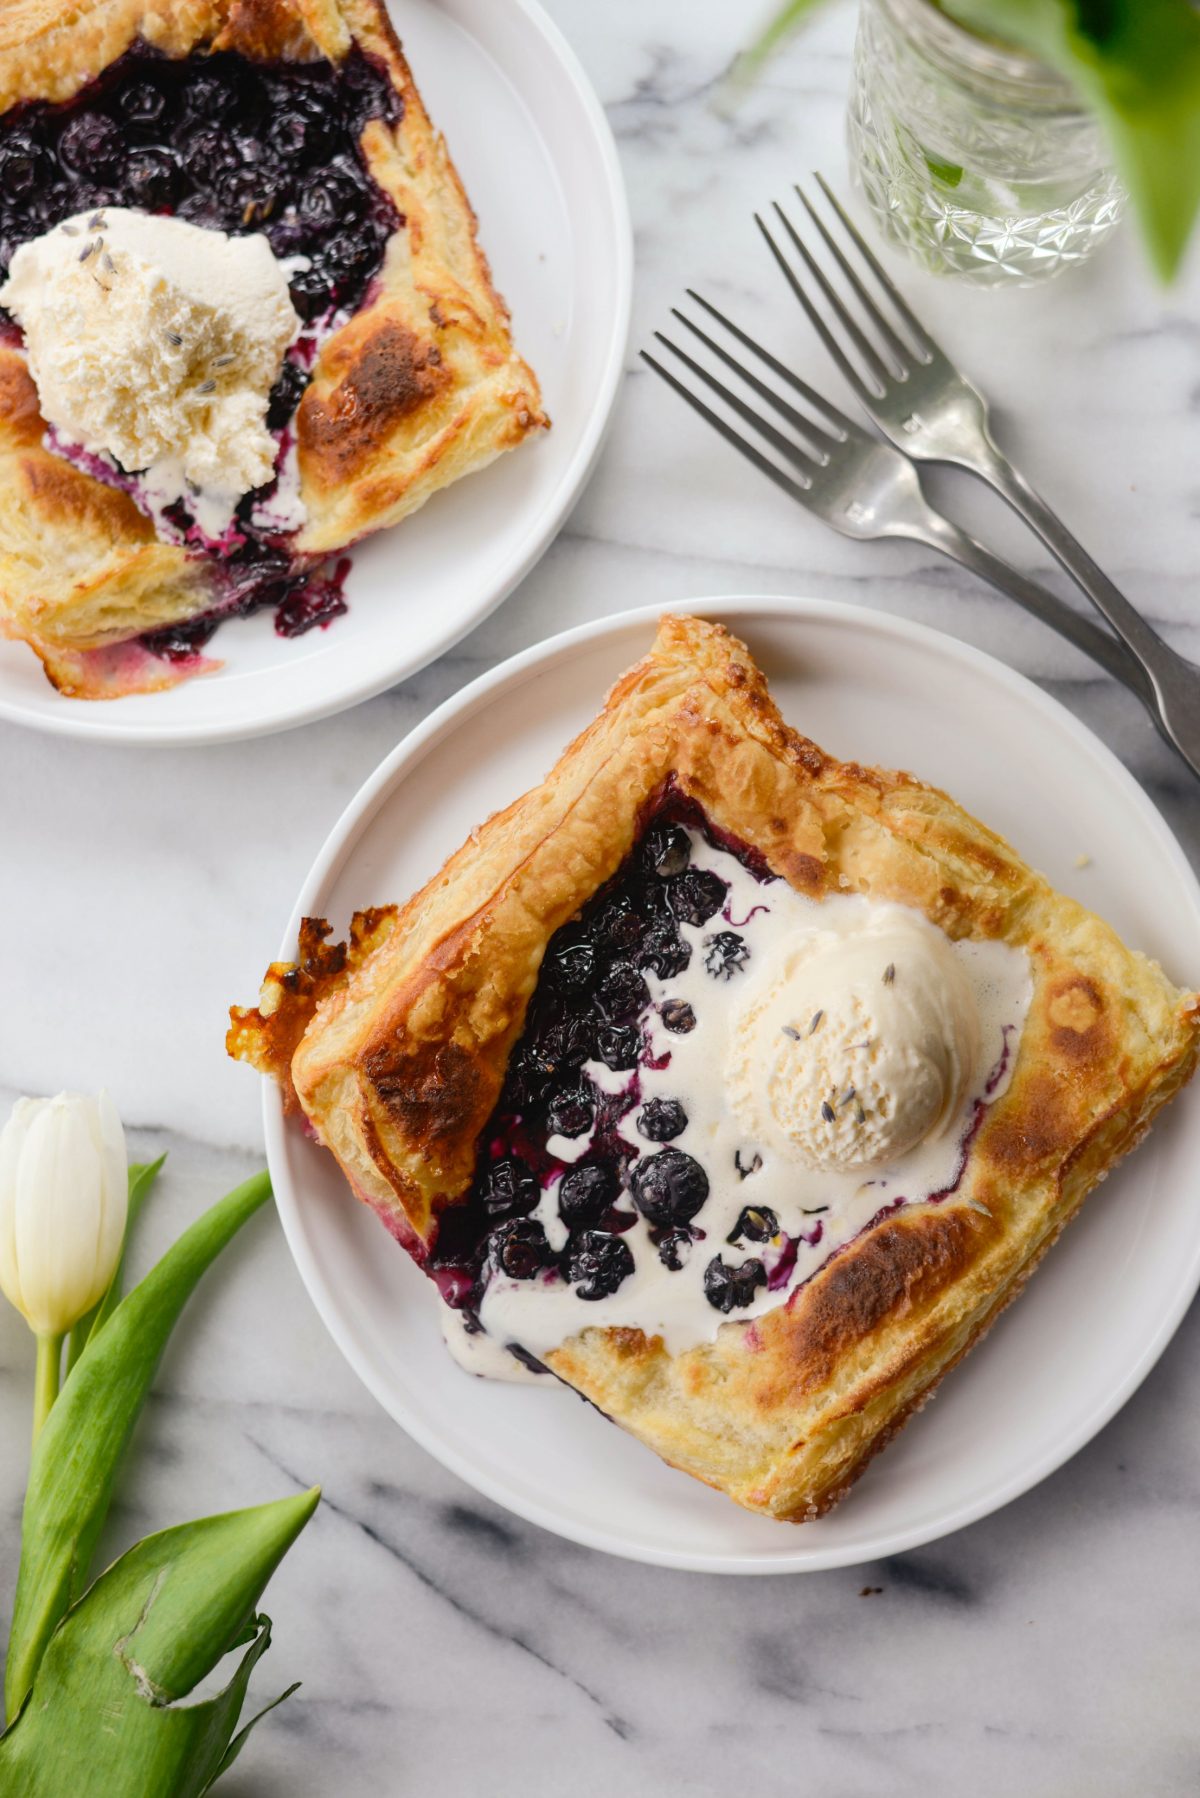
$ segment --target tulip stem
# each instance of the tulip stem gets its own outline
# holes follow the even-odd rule
[[[38,1334],[32,1435],[35,1445],[59,1390],[62,1334]]]

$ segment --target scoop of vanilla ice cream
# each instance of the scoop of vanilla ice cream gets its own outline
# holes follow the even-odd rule
[[[286,271],[261,233],[234,237],[172,218],[121,208],[106,208],[70,219],[16,250],[0,301],[20,322],[43,416],[65,440],[113,457],[128,473],[144,473],[158,503],[166,504],[188,492],[189,507],[210,535],[224,530],[240,497],[272,479],[277,446],[265,424],[269,394],[300,323],[289,298]]]
[[[750,1138],[786,1158],[828,1172],[880,1167],[896,1162],[924,1140],[941,1134],[959,1113],[980,1054],[980,1023],[971,984],[943,933],[906,907],[875,906],[862,928],[808,933],[785,944],[759,973],[733,1025],[725,1072],[729,1101]]]

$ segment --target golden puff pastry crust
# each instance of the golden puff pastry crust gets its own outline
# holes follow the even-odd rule
[[[440,1214],[462,1198],[473,1177],[477,1138],[494,1107],[549,938],[616,871],[635,843],[646,808],[669,776],[722,829],[751,847],[799,891],[814,898],[851,891],[917,908],[953,939],[994,939],[1026,951],[1034,988],[1009,1087],[984,1113],[957,1189],[941,1202],[912,1205],[877,1222],[832,1256],[785,1303],[751,1322],[722,1324],[715,1340],[674,1355],[638,1330],[586,1328],[546,1357],[553,1371],[670,1462],[754,1510],[794,1522],[818,1515],[835,1502],[1016,1293],[1082,1200],[1192,1074],[1200,1047],[1200,998],[1176,989],[1155,963],[1123,945],[1108,925],[1053,889],[1004,842],[944,794],[909,775],[837,761],[783,723],[746,648],[719,625],[667,617],[648,656],[615,684],[601,712],[540,785],[488,821],[409,904],[358,915],[347,944],[330,946],[324,922],[306,922],[298,962],[270,968],[257,1010],[233,1010],[229,1051],[273,1075],[338,1160],[352,1185],[420,1260],[436,1236]]]
[[[227,49],[256,60],[341,60],[356,44],[386,67],[401,102],[399,122],[369,121],[360,141],[367,167],[402,215],[366,304],[324,341],[295,422],[305,525],[292,542],[297,558],[317,561],[369,533],[397,523],[436,492],[547,425],[536,376],[514,349],[507,307],[494,288],[471,208],[444,141],[432,125],[381,0],[18,0],[0,10],[0,112],[25,99],[68,100],[141,38],[172,57]],[[107,696],[147,685],[147,668],[135,659],[92,667],[86,654],[208,610],[219,597],[212,564],[158,538],[134,502],[45,449],[36,392],[19,345],[0,344],[0,631],[30,643],[59,687],[84,696]]]

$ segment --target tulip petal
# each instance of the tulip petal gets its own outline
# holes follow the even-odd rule
[[[101,1201],[101,1168],[84,1115],[67,1094],[60,1094],[39,1111],[27,1134],[16,1173],[16,1251],[25,1316],[38,1334],[64,1334],[103,1294],[97,1282],[97,1240]]]
[[[0,1137],[0,1289],[12,1305],[28,1320],[21,1287],[16,1241],[16,1218],[17,1172],[30,1126],[40,1103],[24,1097],[16,1101]]]

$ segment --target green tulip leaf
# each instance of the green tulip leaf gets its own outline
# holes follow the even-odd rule
[[[191,1226],[93,1334],[55,1402],[34,1449],[23,1514],[21,1556],[5,1673],[5,1700],[7,1716],[14,1719],[31,1688],[39,1662],[60,1620],[86,1587],[92,1557],[109,1508],[114,1480],[170,1333],[199,1279],[238,1230],[271,1195],[265,1171],[232,1191]]]
[[[235,1736],[251,1672],[270,1642],[270,1622],[257,1614],[258,1601],[272,1573],[313,1513],[320,1496],[317,1488],[294,1498],[184,1524],[144,1539],[112,1565],[65,1615],[45,1649],[26,1704],[0,1741],[0,1788],[7,1798],[61,1798],[68,1793],[97,1792],[111,1798],[199,1798],[232,1763],[258,1716]],[[253,1640],[227,1685],[216,1695],[191,1704],[181,1703],[232,1648],[246,1642],[248,1629]]]

